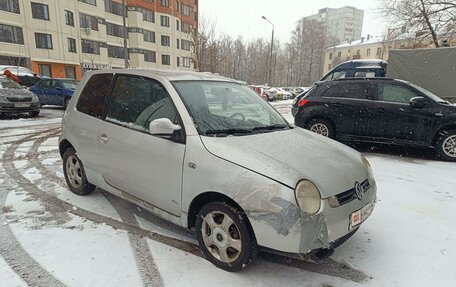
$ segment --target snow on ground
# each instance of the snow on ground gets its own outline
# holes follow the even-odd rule
[[[369,147],[366,154],[373,168],[378,188],[378,202],[372,215],[349,241],[337,249],[332,257],[336,264],[361,271],[369,277],[361,283],[339,278],[330,265],[322,263],[315,268],[316,272],[260,260],[242,272],[233,274],[217,269],[204,259],[184,250],[187,242],[195,243],[193,233],[164,221],[129,203],[96,190],[92,195],[85,197],[75,196],[66,189],[61,170],[61,160],[56,147],[58,133],[48,130],[58,128],[63,111],[55,109],[44,109],[38,119],[7,119],[0,122],[0,286],[180,286],[419,286],[451,286],[456,280],[456,185],[456,164],[418,156],[404,157],[399,151],[391,154],[373,153]],[[270,103],[292,124],[289,100]],[[183,241],[182,247],[155,238],[148,231]]]

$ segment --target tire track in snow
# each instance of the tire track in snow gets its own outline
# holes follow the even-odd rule
[[[9,226],[5,215],[0,215],[0,253],[2,257],[16,274],[29,286],[66,286],[44,268],[25,251]],[[26,137],[6,149],[8,150],[15,150],[19,144],[36,135],[32,135],[27,137]],[[0,206],[4,207],[5,205],[6,199],[9,192],[2,192],[0,195]],[[6,151],[2,158],[2,163],[5,170],[6,170],[5,163],[6,163],[5,158],[7,158],[7,153]],[[6,179],[12,183],[12,179]]]
[[[144,286],[153,286],[155,287],[164,286],[161,275],[156,265],[146,239],[138,236],[136,234],[128,232],[129,243],[131,247],[142,282]],[[66,182],[52,171],[42,164],[38,157],[38,150],[39,148],[47,138],[42,138],[35,140],[27,155],[27,157],[34,167],[38,169],[42,175],[47,178],[51,178],[53,182],[57,182],[63,188],[67,189]],[[108,201],[118,213],[122,221],[130,225],[139,226],[138,222],[133,214],[120,205],[118,201],[113,201],[106,197]],[[51,137],[56,134],[50,134],[49,136]]]

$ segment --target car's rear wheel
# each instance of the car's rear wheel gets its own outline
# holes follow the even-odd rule
[[[37,117],[40,113],[39,109],[38,111],[34,111],[30,112],[29,113],[31,117]]]
[[[334,136],[334,129],[331,123],[326,120],[320,119],[313,119],[307,124],[306,128],[311,131],[326,137],[333,138]]]
[[[96,187],[88,182],[86,176],[83,165],[81,161],[78,157],[76,151],[72,148],[68,148],[65,152],[63,156],[63,168],[65,179],[70,190],[74,193],[78,195],[87,195],[93,192]]]
[[[201,251],[209,261],[219,268],[232,272],[239,271],[251,263],[257,255],[258,249],[255,237],[250,227],[245,213],[232,206],[222,202],[213,202],[204,206],[197,215],[196,224],[197,237]]]
[[[436,148],[437,156],[442,159],[449,161],[456,161],[456,129],[452,130],[442,132],[436,143]]]

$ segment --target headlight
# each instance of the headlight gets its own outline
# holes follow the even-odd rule
[[[39,99],[37,95],[33,94],[32,96],[32,100],[35,101],[39,101]]]
[[[318,189],[311,181],[307,180],[301,180],[297,185],[295,192],[296,200],[301,209],[305,212],[309,214],[313,214],[317,213],[320,209],[321,203],[321,197],[320,193]]]
[[[370,186],[374,186],[376,184],[372,169],[369,162],[368,161],[365,156],[362,156],[362,160],[368,172],[368,179]]]

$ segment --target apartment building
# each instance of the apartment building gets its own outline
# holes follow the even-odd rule
[[[198,27],[198,0],[125,0],[125,7],[122,0],[0,0],[0,64],[28,66],[36,73],[56,78],[73,78],[80,79],[86,70],[112,68],[121,68],[125,67],[124,39],[127,39],[127,57],[129,67],[138,68],[192,69],[192,30]],[[123,23],[125,13],[126,18],[125,30]]]
[[[309,21],[316,20],[324,24],[326,28],[326,37],[335,41],[332,43],[343,43],[343,42],[359,40],[361,37],[364,15],[364,11],[350,6],[346,6],[339,8],[324,8],[319,10],[317,14],[316,14],[302,18]]]

